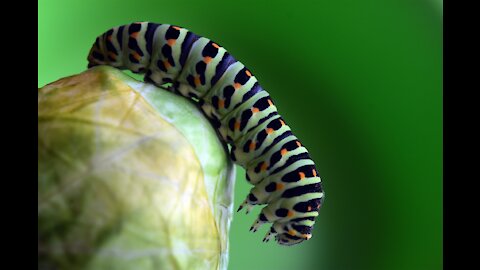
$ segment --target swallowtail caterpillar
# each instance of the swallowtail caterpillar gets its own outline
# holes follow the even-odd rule
[[[195,100],[225,141],[231,145],[230,155],[233,161],[245,168],[247,180],[254,186],[238,210],[245,208],[248,213],[254,205],[262,205],[266,204],[250,229],[255,232],[261,225],[268,222],[273,223],[263,241],[268,242],[273,236],[280,245],[294,245],[311,238],[314,222],[324,198],[321,181],[314,163],[307,151],[282,118],[268,93],[259,84],[253,73],[217,43],[207,38],[199,36],[184,28],[173,25],[144,22],[137,22],[112,28],[96,38],[88,57],[89,68],[98,65],[108,65],[122,69],[128,69],[135,73],[145,73],[144,81],[160,86],[170,84],[169,90],[188,98]]]

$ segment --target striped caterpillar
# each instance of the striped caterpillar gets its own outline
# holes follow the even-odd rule
[[[128,69],[135,73],[145,73],[144,81],[160,86],[171,84],[169,90],[188,98],[195,100],[225,141],[231,145],[230,155],[233,161],[245,168],[247,180],[254,186],[237,211],[245,207],[247,214],[254,205],[266,204],[250,229],[255,232],[262,224],[269,222],[274,223],[262,241],[267,242],[274,237],[280,245],[294,245],[311,238],[314,222],[324,198],[321,181],[314,163],[307,150],[293,134],[280,115],[268,93],[261,87],[250,71],[217,43],[195,34],[184,28],[172,25],[146,22],[137,22],[130,24],[112,28],[96,38],[88,56],[89,68],[98,65],[108,65],[122,69]]]

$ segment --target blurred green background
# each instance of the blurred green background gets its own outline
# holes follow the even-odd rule
[[[38,5],[38,88],[63,77],[79,73],[86,69],[86,57],[95,37],[111,27],[136,21],[148,21],[180,25],[218,42],[249,67],[276,102],[280,112],[309,150],[319,169],[326,193],[326,199],[317,221],[312,239],[298,246],[286,247],[260,242],[268,226],[253,235],[248,230],[259,209],[247,216],[242,213],[235,215],[231,228],[229,269],[423,269],[442,269],[442,33],[443,13],[442,0],[424,0],[250,1],[123,1],[79,1],[39,0]],[[250,187],[244,179],[244,170],[239,167],[235,195],[235,208],[242,202]]]

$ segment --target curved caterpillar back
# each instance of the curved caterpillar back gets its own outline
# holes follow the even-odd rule
[[[263,240],[267,242],[274,236],[278,243],[284,245],[293,245],[310,239],[314,222],[324,198],[321,181],[314,163],[307,150],[293,134],[280,115],[268,93],[261,87],[252,73],[218,44],[206,38],[198,36],[186,29],[174,25],[139,22],[112,28],[97,38],[88,57],[89,67],[97,65],[108,65],[138,73],[146,73],[144,80],[159,86],[172,82],[170,90],[189,98],[194,98],[227,143],[232,146],[230,155],[235,162],[245,168],[247,180],[254,186],[238,210],[246,208],[247,214],[254,205],[266,204],[250,230],[255,232],[262,224],[269,222],[274,223]]]

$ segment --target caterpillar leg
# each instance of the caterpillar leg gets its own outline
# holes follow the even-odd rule
[[[265,223],[269,221],[263,219],[262,217],[261,219],[262,213],[254,222],[251,227],[250,230],[251,231],[255,232]]]
[[[237,210],[237,212],[241,211],[244,207],[246,210],[246,212],[244,213],[248,214],[254,206],[255,205],[250,204],[248,200],[249,199],[245,199],[243,203],[241,204]]]
[[[278,233],[275,229],[273,225],[272,225],[270,229],[265,236],[262,241],[264,242],[268,242],[278,234]]]

